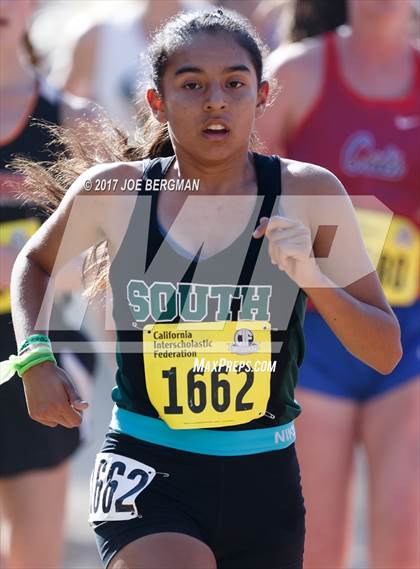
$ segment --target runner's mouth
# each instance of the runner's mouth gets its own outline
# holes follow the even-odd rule
[[[231,130],[224,124],[219,122],[215,122],[208,125],[202,131],[206,138],[216,140],[222,140],[228,136]]]

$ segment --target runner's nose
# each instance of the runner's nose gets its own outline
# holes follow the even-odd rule
[[[204,104],[204,109],[207,111],[220,110],[224,110],[226,107],[226,102],[223,91],[219,84],[215,84],[208,87]]]

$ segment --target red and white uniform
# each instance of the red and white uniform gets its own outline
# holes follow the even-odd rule
[[[407,306],[413,303],[417,296],[419,253],[420,196],[420,54],[413,50],[414,70],[411,86],[408,93],[401,98],[391,99],[370,99],[358,94],[348,85],[340,70],[337,57],[335,32],[325,35],[325,62],[323,83],[319,94],[307,115],[287,144],[286,151],[290,158],[320,165],[333,172],[342,182],[350,195],[374,195],[392,211],[394,215],[378,269],[386,293],[392,305]],[[374,235],[379,219],[374,215],[371,220],[365,211],[362,220],[362,233]]]

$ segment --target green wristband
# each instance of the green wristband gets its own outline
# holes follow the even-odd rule
[[[20,355],[11,355],[7,361],[0,362],[0,385],[12,378],[16,372],[20,378],[27,371],[34,366],[47,361],[57,362],[50,347],[43,345],[30,350],[27,354]]]
[[[51,347],[51,342],[47,335],[41,334],[33,334],[28,337],[23,341],[18,349],[18,355],[21,355],[24,350],[28,348],[31,344],[43,344],[47,345]]]
[[[39,364],[47,361],[51,361],[57,363],[53,353],[52,352],[48,354],[47,353],[34,356],[30,355],[33,357],[18,369],[16,371],[20,379],[24,373],[33,367]]]

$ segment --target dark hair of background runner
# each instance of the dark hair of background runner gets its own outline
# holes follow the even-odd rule
[[[296,0],[289,38],[291,42],[299,41],[305,38],[319,35],[333,30],[347,22],[347,15],[346,0]]]

